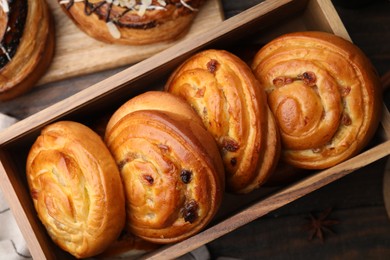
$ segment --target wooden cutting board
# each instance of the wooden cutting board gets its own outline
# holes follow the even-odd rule
[[[53,61],[48,71],[39,82],[38,85],[61,80],[72,77],[78,76],[135,63],[153,55],[154,54],[167,48],[184,39],[191,37],[195,37],[205,31],[223,21],[223,12],[221,4],[219,0],[208,0],[200,10],[194,21],[187,35],[183,38],[175,42],[161,43],[143,46],[129,46],[106,44],[98,41],[88,36],[79,29],[63,12],[56,0],[45,0],[47,1],[54,16],[56,32],[56,49]]]

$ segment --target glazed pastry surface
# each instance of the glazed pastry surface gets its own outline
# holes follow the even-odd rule
[[[1,39],[0,48],[0,100],[6,100],[14,98],[24,93],[33,87],[36,82],[41,78],[48,68],[51,62],[54,52],[55,41],[54,24],[46,3],[44,0],[16,0],[12,1],[4,1],[0,8],[0,35]]]
[[[381,112],[381,94],[378,77],[370,62],[357,46],[335,35],[321,32],[299,32],[281,36],[264,46],[256,55],[252,67],[262,86],[268,94],[269,105],[276,119],[281,132],[284,160],[295,166],[310,169],[323,169],[334,165],[354,155],[366,145],[373,135],[378,125]]]
[[[224,189],[223,168],[216,145],[212,137],[199,122],[194,121],[179,113],[175,113],[154,109],[147,104],[143,109],[136,108],[131,111],[132,104],[123,106],[130,110],[119,109],[111,119],[117,123],[108,124],[105,141],[115,158],[120,170],[125,188],[127,205],[127,227],[130,232],[145,240],[157,243],[170,243],[180,241],[198,232],[207,225],[216,213],[221,202]]]
[[[182,99],[172,94],[160,91],[148,91],[132,98],[128,101],[119,107],[115,112],[110,118],[108,123],[105,129],[112,129],[115,124],[122,118],[128,114],[140,110],[156,110],[164,112],[168,112],[181,115],[187,119],[200,124],[203,125],[201,118],[197,115],[190,105]]]
[[[260,87],[251,70],[242,60],[227,51],[217,50],[206,50],[192,56],[180,66],[176,70],[170,77],[166,85],[165,90],[186,100],[195,110],[202,119],[205,127],[214,137],[219,146],[227,175],[227,190],[239,193],[246,193],[260,186],[272,172],[279,158],[280,146],[278,132],[273,117],[268,108],[265,93]]]
[[[31,148],[28,155],[26,167],[27,177],[33,202],[39,217],[53,241],[63,249],[78,258],[90,257],[102,252],[119,236],[125,225],[125,204],[123,188],[119,172],[114,160],[101,138],[90,129],[79,123],[68,121],[62,121],[46,126]]]
[[[205,0],[151,0],[147,1],[115,0],[91,0],[85,1],[59,0],[59,2],[66,13],[82,31],[94,38],[101,41],[109,43],[136,45],[141,45],[173,40],[177,39],[188,31],[195,16]]]

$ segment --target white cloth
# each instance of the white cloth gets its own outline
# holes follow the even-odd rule
[[[1,191],[0,192],[0,258],[10,260],[20,260],[31,259],[31,255],[28,249],[25,241],[16,222],[8,205]]]

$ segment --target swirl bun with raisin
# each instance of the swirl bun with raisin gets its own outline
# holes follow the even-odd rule
[[[130,232],[142,239],[156,243],[170,243],[180,241],[198,232],[209,223],[219,208],[224,190],[224,176],[222,163],[214,139],[206,130],[188,104],[173,95],[163,92],[146,92],[130,100],[115,112],[108,123],[105,135],[105,140],[119,167],[125,188],[127,211],[127,227]]]
[[[280,36],[267,44],[256,54],[252,67],[262,86],[268,94],[269,105],[277,121],[281,134],[283,149],[283,157],[285,161],[297,167],[312,169],[323,169],[334,165],[353,156],[365,146],[372,137],[379,124],[382,103],[379,78],[369,60],[357,46],[338,36],[329,33],[319,32],[297,32]]]
[[[205,0],[80,0],[58,0],[62,8],[80,29],[90,36],[98,40],[108,43],[112,43],[134,45],[141,45],[173,40],[177,39],[188,31],[198,10],[202,5]]]
[[[206,50],[192,56],[174,71],[170,77],[165,87],[166,91],[182,98],[191,105],[202,119],[205,127],[214,137],[219,147],[224,163],[228,190],[237,193],[248,193],[263,184],[272,173],[278,161],[280,150],[279,134],[273,116],[268,107],[265,93],[260,87],[258,82],[247,64],[236,56],[226,51],[220,50]]]

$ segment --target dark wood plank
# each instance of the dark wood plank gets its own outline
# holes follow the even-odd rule
[[[371,206],[362,208],[353,208],[339,209],[329,216],[332,219],[337,219],[341,222],[333,227],[334,233],[325,232],[325,239],[323,243],[318,239],[309,240],[309,233],[304,227],[307,223],[308,213],[304,212],[299,214],[272,216],[256,220],[250,224],[239,229],[209,244],[208,248],[211,253],[213,259],[223,256],[245,259],[387,259],[390,254],[390,238],[388,235],[390,231],[390,226],[381,206]]]

